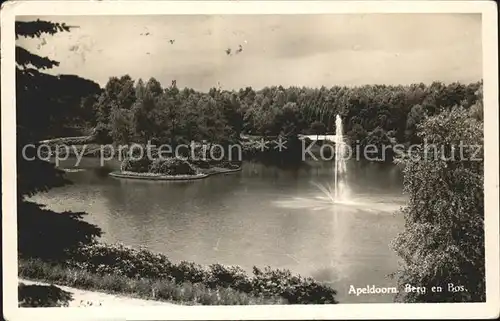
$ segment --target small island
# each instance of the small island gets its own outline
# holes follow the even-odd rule
[[[226,160],[216,161],[212,160],[208,161],[200,159],[190,159],[186,157],[172,157],[164,158],[160,157],[156,154],[153,158],[145,157],[140,158],[136,157],[127,157],[123,160],[119,171],[110,172],[109,176],[117,178],[149,180],[164,181],[184,181],[202,179],[217,174],[223,174],[241,171],[241,163]]]

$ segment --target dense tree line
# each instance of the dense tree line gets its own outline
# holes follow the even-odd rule
[[[210,93],[202,93],[189,89],[179,90],[174,82],[167,88],[163,88],[157,80],[151,77],[145,84],[140,78],[134,86],[134,81],[127,75],[119,78],[111,77],[94,107],[96,114],[96,135],[100,141],[121,144],[126,144],[132,142],[145,144],[149,141],[155,144],[187,144],[193,141],[204,141],[220,143],[237,140],[242,129],[243,121],[240,106],[236,95],[211,89]]]
[[[255,90],[250,87],[236,91],[230,91],[213,88],[206,94],[188,88],[178,89],[174,81],[170,87],[164,89],[154,77],[145,83],[140,78],[136,83],[127,75],[120,78],[114,77],[110,79],[94,107],[97,114],[97,130],[103,140],[119,143],[154,141],[160,143],[176,144],[204,140],[215,143],[237,141],[242,133],[259,136],[272,137],[280,135],[290,137],[304,132],[318,135],[335,132],[335,117],[338,113],[343,119],[345,133],[351,143],[368,143],[387,142],[407,144],[421,142],[415,129],[424,119],[456,106],[478,109],[481,114],[482,81],[466,85],[458,83],[446,85],[437,81],[430,85],[418,84],[406,86],[369,85],[358,87],[323,87],[318,89],[276,86]]]

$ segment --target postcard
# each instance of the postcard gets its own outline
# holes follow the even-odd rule
[[[6,320],[44,319],[57,320],[262,320],[498,318],[499,314],[498,36],[496,3],[491,1],[6,1],[1,9],[3,277]]]

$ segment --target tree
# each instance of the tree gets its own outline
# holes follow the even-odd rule
[[[359,144],[364,141],[368,134],[364,128],[359,124],[354,124],[352,128],[347,134],[349,138],[351,145],[351,146],[355,147],[355,144]]]
[[[93,95],[87,96],[81,99],[80,104],[80,120],[89,128],[94,128],[97,124],[97,120],[96,118],[97,116],[95,112],[94,106],[97,102],[100,95],[100,94],[101,93]]]
[[[471,107],[470,108],[471,115],[478,120],[483,121],[484,117],[483,96],[483,86],[481,81],[481,84],[475,93],[475,101]]]
[[[111,114],[114,109],[118,108],[126,110],[131,110],[136,100],[136,90],[134,84],[134,82],[129,75],[125,75],[119,78],[117,77],[111,77],[108,81],[103,92],[102,93],[94,106],[97,116],[97,126],[96,130],[98,139],[102,143],[107,143],[112,141],[111,126]]]
[[[158,116],[160,112],[160,100],[162,93],[158,90],[151,90],[156,87],[156,80],[151,80],[147,82],[152,84],[150,85],[144,85],[141,79],[137,84],[135,92],[136,96],[136,100],[132,107],[131,118],[131,123],[132,131],[137,139],[146,145],[153,137],[158,136],[158,128],[160,120]]]
[[[234,134],[231,139],[237,140],[242,132],[244,124],[244,116],[241,109],[241,104],[240,100],[235,93],[224,92],[216,95],[216,100],[218,105],[222,106],[223,114],[226,122],[231,129],[232,134]]]
[[[182,138],[181,136],[183,119],[182,116],[184,112],[181,108],[180,92],[177,87],[175,81],[173,81],[170,87],[166,88],[158,99],[158,105],[159,111],[158,120],[161,125],[161,137],[168,141],[171,146],[175,148]]]
[[[407,117],[406,132],[405,131],[407,141],[411,144],[416,144],[420,143],[419,135],[416,135],[417,126],[425,117],[425,113],[424,108],[420,105],[416,105],[411,108],[410,112]]]
[[[52,164],[43,161],[37,158],[31,161],[26,160],[33,158],[35,153],[32,149],[25,150],[27,155],[23,155],[23,148],[29,144],[37,144],[39,140],[47,136],[47,128],[50,124],[50,111],[40,110],[51,105],[52,99],[43,90],[44,83],[57,81],[57,77],[40,72],[40,70],[49,69],[60,64],[46,57],[41,57],[31,53],[22,47],[16,46],[16,86],[17,144],[17,166],[18,196],[22,202],[24,196],[30,196],[38,192],[47,190],[52,187],[64,185],[67,181],[63,178],[63,173],[55,168]],[[44,34],[52,34],[71,30],[64,24],[38,20],[31,22],[16,22],[16,40],[20,37],[39,37]]]
[[[295,138],[299,134],[306,128],[306,124],[304,120],[296,103],[291,102],[287,102],[279,111],[275,117],[274,121],[278,130],[280,135],[289,137],[287,139]],[[326,132],[326,126],[325,128],[325,134]]]
[[[324,123],[319,121],[316,121],[312,123],[311,122],[310,129],[311,134],[313,134],[317,135],[317,141],[319,136],[320,135],[325,135],[326,133],[326,127]]]
[[[380,127],[376,127],[373,131],[369,132],[366,136],[360,143],[360,147],[367,152],[367,159],[372,160],[377,159],[377,161],[389,161],[393,160],[393,152],[392,148],[393,142],[386,131]],[[368,145],[375,147],[374,153],[368,153],[368,151],[372,151],[372,149],[366,149]]]
[[[204,95],[199,101],[198,105],[200,114],[199,123],[199,127],[204,140],[208,141],[209,145],[216,144],[222,144],[226,143],[230,129],[227,124],[223,114],[223,110],[217,104],[216,100],[209,95]]]
[[[405,165],[404,178],[404,191],[409,197],[408,205],[401,209],[406,221],[405,230],[393,241],[393,247],[402,260],[403,265],[396,274],[400,287],[410,284],[416,286],[425,286],[428,290],[423,293],[401,291],[397,299],[407,302],[477,302],[485,300],[484,214],[483,129],[482,122],[470,117],[466,109],[457,107],[427,119],[419,126],[420,136],[428,145],[400,160]],[[453,292],[446,288],[441,292],[429,291],[433,285],[447,287],[452,283],[456,289],[462,285],[466,290]],[[460,143],[466,147],[459,151]]]
[[[83,97],[74,94],[62,99],[56,94],[61,92],[53,89],[56,87],[65,88],[69,78],[74,84],[81,81],[73,76],[62,77],[47,74],[40,71],[58,66],[58,62],[34,54],[16,45],[16,94],[17,134],[17,159],[18,249],[20,257],[40,257],[46,259],[60,259],[82,244],[90,242],[101,233],[100,228],[81,220],[83,213],[57,213],[43,209],[40,205],[27,201],[25,197],[68,183],[60,170],[56,169],[54,165],[36,157],[35,152],[40,140],[45,138],[49,135],[54,122],[62,121],[53,116],[54,108],[67,108],[69,103],[78,101]],[[71,30],[67,25],[38,20],[29,22],[16,22],[16,37],[39,37],[45,34],[52,34]],[[36,148],[24,149],[28,144],[33,144]]]
[[[132,128],[132,111],[122,108],[115,108],[111,111],[110,120],[110,134],[112,138],[114,143],[119,144],[126,144],[130,143],[131,134]]]

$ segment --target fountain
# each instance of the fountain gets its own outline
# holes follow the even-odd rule
[[[392,200],[388,201],[386,198],[379,195],[373,195],[370,193],[352,193],[351,186],[347,186],[347,165],[348,147],[344,139],[342,119],[340,115],[336,115],[335,124],[336,126],[335,135],[325,135],[325,139],[333,141],[335,145],[334,150],[335,155],[333,167],[333,182],[327,184],[323,184],[313,181],[310,182],[322,193],[315,193],[310,196],[295,196],[290,199],[285,200],[275,201],[274,203],[281,207],[310,209],[314,211],[320,211],[326,209],[333,209],[335,219],[337,219],[337,213],[354,213],[359,212],[372,213],[392,213],[398,209],[403,204]]]
[[[330,203],[348,205],[348,193],[345,181],[345,177],[347,173],[346,160],[346,144],[343,136],[342,119],[338,114],[336,117],[336,132],[334,137],[333,135],[334,149],[334,180],[333,185],[329,184],[325,185],[314,182],[310,182],[319,189],[324,195],[321,199],[326,200]]]
[[[367,247],[359,238],[358,232],[363,230],[363,226],[371,224],[364,221],[378,222],[377,216],[383,216],[392,215],[404,204],[402,199],[394,199],[383,193],[374,193],[364,186],[363,178],[359,174],[357,165],[349,168],[352,172],[351,177],[356,179],[347,182],[348,174],[347,165],[348,159],[351,154],[348,146],[344,139],[343,126],[341,116],[337,115],[335,121],[335,135],[325,135],[323,140],[331,140],[335,145],[331,146],[334,158],[327,162],[315,165],[324,170],[317,173],[315,179],[310,183],[317,188],[306,192],[300,191],[281,200],[272,201],[276,206],[296,210],[298,214],[311,215],[318,212],[323,217],[320,222],[322,231],[327,231],[331,228],[329,239],[323,239],[324,245],[331,249],[329,256],[330,262],[324,260],[321,268],[327,275],[333,287],[339,287],[345,280],[350,278],[353,272],[353,262],[359,262],[358,253],[364,253]],[[322,183],[318,181],[324,179]],[[306,261],[305,257],[301,261]]]
[[[374,220],[373,215],[391,215],[402,205],[398,200],[388,199],[387,195],[368,192],[361,193],[359,192],[367,189],[363,186],[356,185],[356,181],[347,182],[347,161],[350,152],[344,139],[342,119],[338,114],[335,120],[336,129],[334,135],[325,135],[325,140],[331,140],[336,145],[332,146],[334,154],[333,162],[322,162],[319,166],[326,166],[327,170],[317,175],[316,179],[327,179],[326,184],[315,181],[310,181],[316,188],[305,194],[301,192],[281,200],[272,201],[276,206],[284,208],[295,209],[299,213],[310,215],[315,212],[325,214],[321,224],[330,225],[332,230],[331,239],[324,239],[325,245],[331,249],[330,264],[321,267],[331,275],[328,277],[334,286],[351,275],[353,269],[350,263],[357,260],[356,255],[365,248],[362,242],[358,242],[356,232],[364,223],[360,217],[371,215],[370,220]],[[356,169],[354,165],[353,169],[355,174]]]
[[[347,200],[347,192],[345,184],[345,175],[347,171],[345,158],[346,154],[346,144],[343,137],[342,121],[341,117],[337,114],[335,123],[336,125],[336,130],[335,135],[333,141],[335,145],[334,150],[334,181],[333,186],[326,186],[312,182],[312,184],[322,191],[333,204],[343,202]]]
[[[345,192],[342,184],[339,183],[339,179],[346,171],[345,148],[346,146],[343,137],[342,125],[342,121],[339,115],[337,115],[335,125],[336,123],[335,146],[335,165],[334,180],[334,200],[337,201],[342,200],[345,195],[343,192]]]

